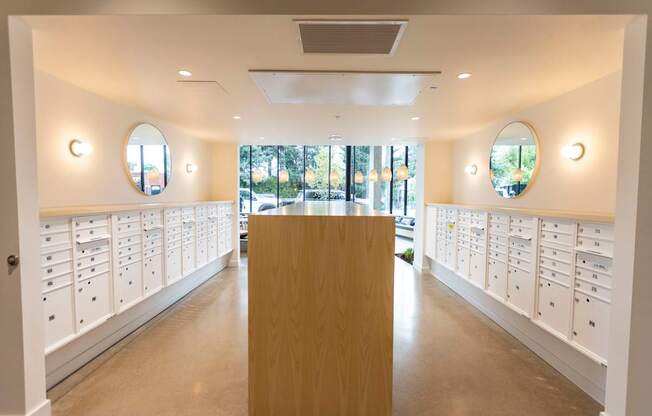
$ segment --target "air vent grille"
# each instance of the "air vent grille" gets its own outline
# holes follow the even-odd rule
[[[364,54],[393,54],[408,21],[323,21],[315,20],[309,21],[297,21],[304,53]]]

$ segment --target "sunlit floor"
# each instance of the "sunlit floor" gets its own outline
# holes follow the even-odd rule
[[[396,260],[395,289],[394,414],[410,416],[441,415],[597,415],[600,409],[598,404],[495,324],[431,276],[419,274],[402,261]],[[68,380],[50,391],[54,415],[76,416],[109,415],[214,415],[243,416],[247,414],[247,269],[245,261],[239,269],[227,269],[206,283],[185,299],[91,363]]]

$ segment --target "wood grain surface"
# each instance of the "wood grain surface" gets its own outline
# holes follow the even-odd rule
[[[282,215],[252,215],[249,219],[249,414],[258,416],[275,415],[283,416],[390,415],[392,407],[394,220],[388,216],[302,216]]]

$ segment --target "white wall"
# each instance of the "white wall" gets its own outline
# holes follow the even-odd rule
[[[614,73],[556,98],[496,122],[487,128],[461,140],[453,142],[452,185],[452,199],[454,203],[471,204],[611,213],[615,212],[620,103],[621,73]],[[498,196],[491,187],[488,168],[489,155],[496,135],[506,124],[515,120],[530,122],[538,135],[540,163],[538,174],[524,195],[515,199],[505,199]],[[562,147],[578,140],[587,147],[585,155],[580,161],[573,161],[563,158],[560,153]],[[478,173],[474,176],[464,173],[464,166],[474,163],[478,166]]]
[[[120,105],[37,70],[35,76],[36,123],[38,167],[39,203],[41,207],[50,207],[127,203],[200,201],[211,199],[212,161],[213,144],[193,137],[172,125],[131,108]],[[123,147],[131,129],[141,122],[148,122],[158,127],[163,133],[170,147],[172,164],[171,180],[168,186],[160,195],[148,197],[137,191],[131,184],[123,163]],[[91,154],[82,158],[73,157],[68,149],[68,144],[75,137],[92,144],[94,149]],[[186,172],[186,163],[195,163],[200,169],[191,175]]]

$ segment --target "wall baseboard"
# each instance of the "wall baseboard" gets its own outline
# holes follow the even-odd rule
[[[457,275],[451,270],[434,261],[428,260],[431,274],[471,304],[521,342],[536,354],[598,402],[604,405],[606,377],[606,368],[544,330],[525,317],[521,316],[496,300],[477,287]]]
[[[228,254],[204,266],[187,277],[167,287],[123,312],[110,318],[105,322],[94,329],[56,350],[46,356],[46,386],[48,390],[57,384],[105,351],[172,305],[219,272],[227,267],[232,256]]]
[[[48,399],[46,399],[37,406],[24,415],[27,416],[50,416],[51,414],[51,401]]]

